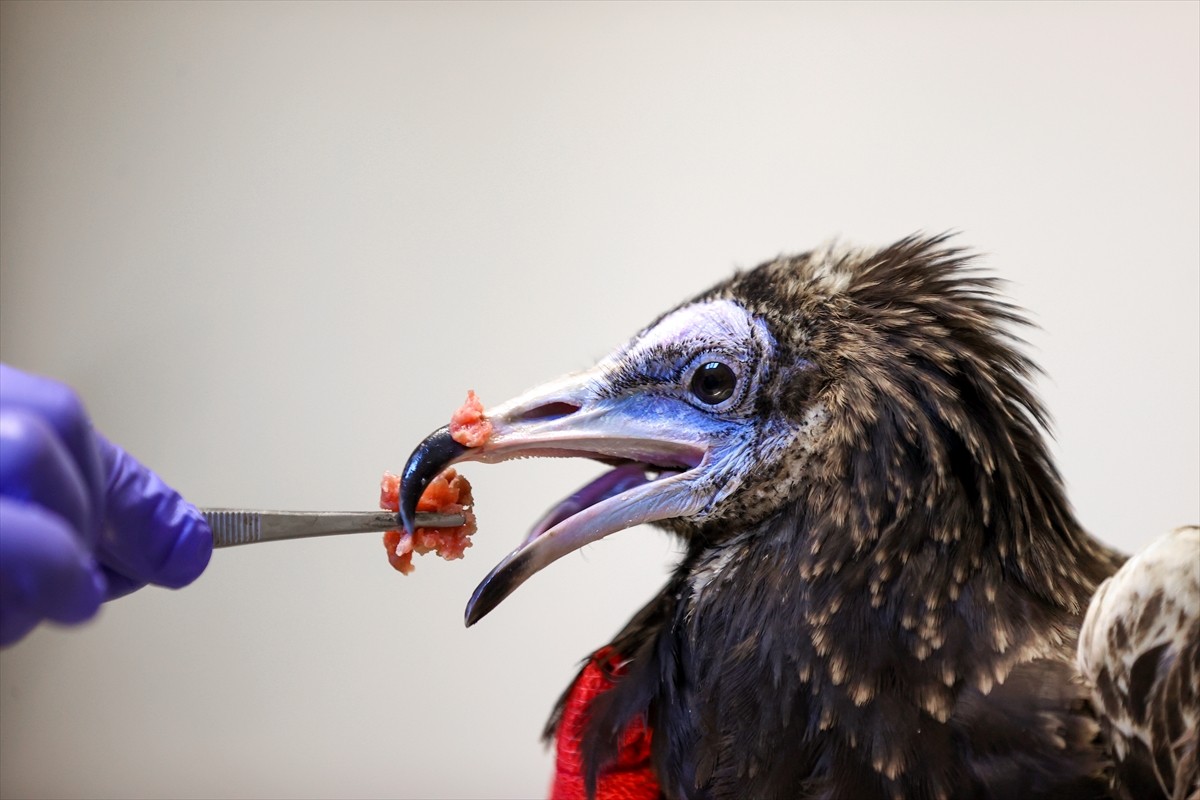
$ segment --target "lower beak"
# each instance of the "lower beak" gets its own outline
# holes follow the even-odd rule
[[[705,461],[709,446],[704,417],[682,401],[642,394],[608,397],[598,390],[602,385],[593,373],[582,373],[533,390],[486,413],[493,431],[483,446],[467,447],[454,441],[448,428],[441,428],[418,445],[403,470],[400,496],[402,520],[410,531],[418,497],[434,476],[452,464],[465,461],[498,462],[521,457],[589,457],[608,463],[614,468],[554,507],[535,526],[525,540],[490,572],[476,589],[466,609],[466,625],[475,624],[532,575],[564,555],[615,532],[643,523],[693,514],[702,509],[707,498],[695,489],[697,470]]]

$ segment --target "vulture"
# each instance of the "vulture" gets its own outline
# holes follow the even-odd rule
[[[590,657],[550,718],[546,736],[558,738],[554,797],[953,800],[960,798],[1197,798],[1200,542],[1195,529],[1182,530],[1131,561],[1088,535],[1072,511],[1047,445],[1047,414],[1030,385],[1036,371],[1018,337],[1025,315],[1000,294],[999,282],[945,236],[914,235],[882,248],[858,249],[835,244],[745,270],[663,315],[590,369],[556,379],[485,411],[493,430],[483,445],[464,446],[444,427],[419,444],[403,470],[400,513],[409,530],[418,497],[432,478],[452,463],[534,457],[586,457],[608,466],[601,476],[552,508],[475,590],[465,620],[474,625],[529,577],[564,555],[619,530],[650,522],[680,537],[682,556],[666,584],[611,641]]]

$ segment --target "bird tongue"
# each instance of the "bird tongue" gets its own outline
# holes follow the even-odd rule
[[[647,473],[647,465],[639,463],[631,463],[614,468],[590,483],[584,486],[549,510],[537,523],[523,542],[522,547],[564,520],[595,504],[653,480]]]

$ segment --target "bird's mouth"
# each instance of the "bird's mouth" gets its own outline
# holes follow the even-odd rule
[[[466,624],[471,625],[488,613],[530,576],[562,556],[611,533],[643,523],[693,514],[703,509],[710,493],[696,491],[697,480],[709,458],[710,443],[703,425],[691,425],[685,403],[642,395],[604,397],[590,373],[581,373],[534,389],[485,413],[493,432],[480,447],[467,447],[455,441],[446,427],[434,432],[416,448],[405,467],[401,487],[401,514],[409,530],[418,499],[430,480],[449,465],[465,461],[496,462],[529,457],[585,457],[606,463],[612,468],[557,504],[535,524],[522,543],[494,568],[476,589],[466,609]]]

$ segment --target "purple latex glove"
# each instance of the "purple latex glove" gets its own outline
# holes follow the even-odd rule
[[[212,552],[212,534],[206,522],[193,506],[125,452],[96,433],[77,395],[65,385],[0,364],[0,646],[19,640],[44,619],[67,624],[85,621],[95,615],[101,602],[118,597],[150,583],[175,588],[191,583],[206,567]]]

